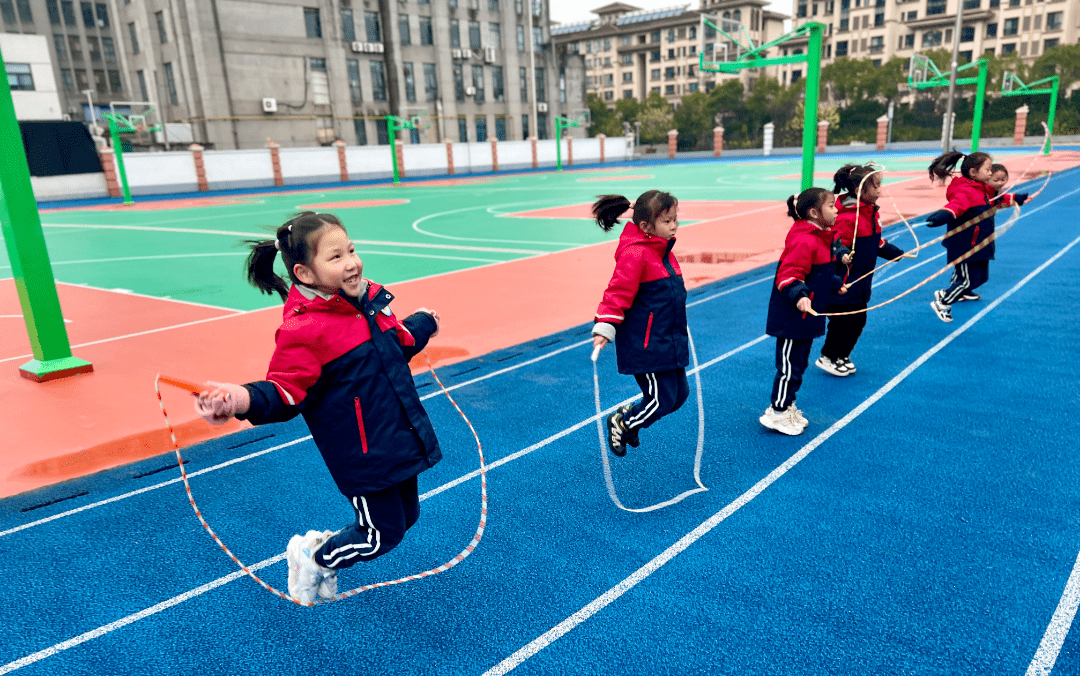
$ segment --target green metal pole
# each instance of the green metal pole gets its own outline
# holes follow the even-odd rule
[[[130,205],[134,204],[130,191],[123,159],[122,141],[119,137],[119,133],[114,118],[108,114],[110,133],[113,144],[114,155],[117,166],[117,172],[120,178],[124,199],[123,205]]]
[[[562,172],[561,157],[561,133],[562,125],[559,117],[555,117],[556,140],[557,162],[557,171]]]
[[[393,178],[393,184],[400,184],[399,171],[396,154],[396,136],[398,128],[394,120],[394,116],[389,115],[384,117],[386,118],[392,156]]]
[[[21,376],[39,382],[92,371],[91,363],[72,356],[38,211],[32,188],[26,154],[16,116],[8,78],[0,78],[0,228],[3,234],[34,358],[19,367]],[[0,53],[0,70],[4,70],[3,57]]]
[[[814,179],[814,158],[817,129],[820,74],[820,65],[822,46],[822,25],[814,22],[810,27],[807,57],[807,71],[804,116],[803,149],[802,180],[801,189],[805,190],[812,187]]]
[[[973,124],[971,142],[971,152],[973,153],[978,151],[981,134],[981,130],[985,93],[987,83],[988,63],[986,59],[979,59],[977,88],[973,118]]]
[[[1049,155],[1052,143],[1051,138],[1052,137],[1059,86],[1060,76],[1054,76],[1052,82],[1052,86],[1047,123],[1047,139],[1043,151],[1043,155]]]

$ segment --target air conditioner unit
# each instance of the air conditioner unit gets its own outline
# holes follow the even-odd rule
[[[364,52],[364,42],[354,41],[351,44],[351,49],[353,53],[360,53]]]
[[[476,88],[473,86],[467,86],[469,87],[465,87],[465,94],[468,96],[475,96],[476,92]]]
[[[485,61],[488,63],[494,63],[496,54],[494,47],[485,47]]]
[[[274,113],[278,110],[276,98],[262,98],[262,108],[263,112],[268,113]]]
[[[384,53],[384,45],[381,43],[370,43],[364,43],[364,51],[368,53]]]
[[[537,111],[540,113],[548,113],[548,104],[545,102],[538,102],[537,105]]]
[[[473,53],[471,49],[463,49],[461,50],[462,54],[462,58],[469,59],[473,58]]]
[[[462,50],[456,48],[451,50],[452,52],[452,58],[453,58],[457,59],[462,58]]]

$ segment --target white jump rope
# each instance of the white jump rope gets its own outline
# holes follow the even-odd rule
[[[694,477],[697,487],[684,492],[667,500],[650,506],[639,508],[626,507],[619,499],[615,486],[609,462],[606,438],[606,420],[601,404],[597,362],[602,345],[595,347],[591,355],[593,370],[594,395],[600,452],[607,492],[615,506],[622,510],[637,513],[643,513],[662,509],[675,504],[694,494],[707,491],[700,478],[701,461],[704,443],[704,410],[701,380],[695,346],[688,327],[687,333],[697,391],[697,400],[699,417],[698,434],[694,466]]]

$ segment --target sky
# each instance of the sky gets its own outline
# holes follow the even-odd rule
[[[565,24],[570,24],[593,20],[597,17],[590,12],[609,3],[615,0],[593,0],[587,3],[580,0],[550,0],[550,9],[552,20]],[[697,8],[699,4],[698,0],[620,0],[627,4],[645,9],[656,9],[690,4],[692,9]],[[770,10],[788,15],[792,14],[792,0],[778,0],[765,7]]]

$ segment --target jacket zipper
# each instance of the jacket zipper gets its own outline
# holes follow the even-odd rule
[[[976,225],[973,232],[972,242],[972,246],[975,246],[977,242],[977,238],[979,231],[979,227],[981,226]]]
[[[368,451],[368,445],[366,437],[366,433],[363,421],[360,401],[358,397],[354,398],[354,402],[360,437],[362,446],[362,450],[365,455]]]
[[[648,319],[646,332],[645,336],[643,349],[648,347],[651,330],[652,322],[653,324],[654,313],[650,312]]]

